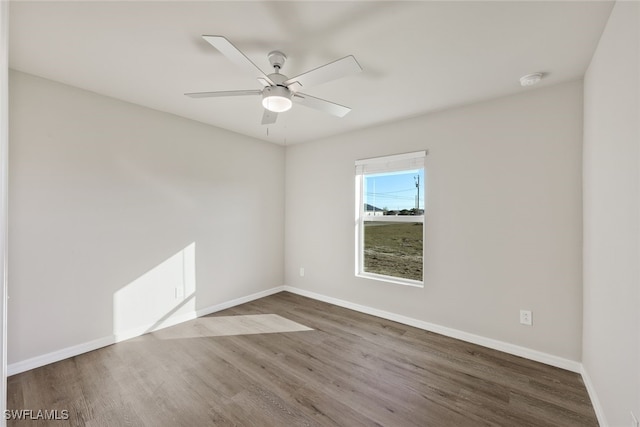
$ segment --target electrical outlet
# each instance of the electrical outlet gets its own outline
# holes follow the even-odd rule
[[[634,414],[635,413],[631,412],[631,418],[632,420],[631,427],[640,427],[640,424],[638,420]]]
[[[520,322],[521,324],[531,326],[532,324],[532,312],[529,310],[520,310]]]
[[[300,277],[304,277],[305,273],[305,271],[304,267],[300,267],[299,272]]]

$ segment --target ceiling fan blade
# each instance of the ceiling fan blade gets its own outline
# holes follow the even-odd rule
[[[324,65],[287,80],[283,83],[286,87],[297,82],[304,88],[320,84],[362,71],[361,67],[358,63],[354,56],[350,55],[345,57]]]
[[[184,95],[194,98],[224,97],[235,96],[260,95],[263,92],[260,90],[238,90],[236,91],[225,91],[209,92],[187,93]]]
[[[263,117],[261,123],[264,125],[271,124],[275,123],[278,115],[278,113],[270,111],[271,110],[264,109]]]
[[[305,94],[301,93],[296,93],[293,97],[293,101],[308,107],[316,109],[333,115],[339,117],[343,117],[352,110],[348,107],[347,107],[328,101]]]
[[[269,85],[275,85],[268,76],[262,71],[248,58],[228,40],[224,36],[202,35],[203,39],[205,40],[217,49],[232,62],[252,73],[255,78],[261,79],[269,83]]]

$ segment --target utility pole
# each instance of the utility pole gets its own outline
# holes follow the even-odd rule
[[[415,205],[416,213],[414,214],[418,215],[419,213],[419,207],[420,195],[419,197],[420,192],[419,187],[420,189],[420,176],[418,175],[414,177],[414,179],[416,188],[416,192]]]

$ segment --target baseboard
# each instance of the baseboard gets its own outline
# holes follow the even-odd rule
[[[151,323],[121,332],[115,333],[115,342],[118,342],[133,338],[151,332],[159,330],[179,324],[200,317],[242,304],[280,292],[284,290],[283,286],[277,287],[262,291],[246,296],[238,298],[208,307],[174,316],[164,320],[160,323]]]
[[[53,363],[110,345],[131,338],[179,324],[189,320],[216,312],[271,295],[280,292],[284,290],[284,286],[279,286],[242,297],[201,309],[167,319],[160,324],[153,324],[145,325],[112,335],[58,350],[49,353],[13,363],[7,365],[7,376],[13,375]]]
[[[39,356],[7,365],[7,375],[10,376],[100,348],[153,331],[158,330],[242,304],[283,291],[287,291],[296,294],[393,321],[479,345],[582,374],[597,412],[597,408],[594,389],[580,363],[542,352],[435,324],[358,304],[290,286],[280,286],[204,308],[169,319],[152,329],[147,325],[120,333],[58,350]]]
[[[229,308],[252,301],[258,299],[272,295],[281,292],[285,290],[285,286],[279,286],[263,291],[259,292],[246,296],[212,306],[202,309],[196,311],[197,317],[200,317]]]
[[[14,375],[20,373],[58,361],[66,359],[77,355],[95,350],[99,348],[105,347],[115,343],[115,336],[110,336],[83,343],[31,358],[21,361],[13,363],[7,365],[7,376]]]
[[[114,341],[115,343],[123,341],[146,334],[147,333],[159,330],[179,324],[196,318],[197,316],[196,311],[191,311],[184,313],[167,318],[160,323],[151,323],[134,328],[123,331],[116,332],[114,335]]]
[[[609,425],[606,420],[603,409],[590,376],[587,371],[583,364],[581,367],[581,374],[586,388],[588,393],[591,400],[592,405],[596,414],[597,419],[600,426],[604,427]]]
[[[582,372],[582,367],[581,363],[524,347],[470,333],[393,313],[361,305],[305,290],[289,286],[284,286],[284,290],[296,294],[375,316],[411,326],[493,349],[546,364],[552,366],[578,373]]]
[[[105,337],[76,345],[7,365],[7,377],[104,347],[120,341],[174,325],[268,296],[282,291],[286,291],[296,294],[393,321],[497,350],[581,374],[598,420],[600,426],[607,426],[603,410],[590,377],[581,363],[523,347],[431,323],[335,298],[309,291],[289,286],[280,286],[218,304],[176,317],[169,319],[151,330],[147,327],[136,328],[120,334]]]

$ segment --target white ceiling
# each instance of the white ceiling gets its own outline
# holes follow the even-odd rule
[[[521,2],[338,1],[188,2],[54,2],[13,1],[10,5],[10,67],[22,71],[271,142],[294,144],[460,105],[534,89],[519,87],[518,78],[527,73],[544,72],[546,77],[537,88],[583,77],[612,7],[612,2],[543,1]],[[280,114],[276,125],[261,126],[262,110],[259,97],[191,99],[182,94],[189,92],[249,89],[262,89],[260,84],[202,39],[201,34],[224,35],[267,74],[272,72],[266,54],[276,48],[289,56],[282,72],[291,77],[349,54],[355,55],[364,72],[306,89],[305,93],[354,108],[342,120],[296,104],[290,112]]]

